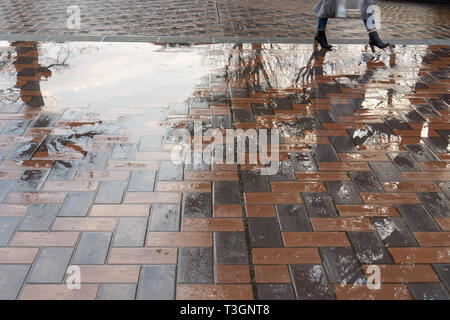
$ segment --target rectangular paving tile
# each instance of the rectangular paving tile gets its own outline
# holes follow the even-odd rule
[[[420,247],[416,248],[388,248],[393,257],[396,263],[433,263],[437,264],[442,263],[450,263],[450,248],[446,247],[435,247],[425,248]]]
[[[53,223],[60,208],[60,204],[32,204],[28,209],[20,226],[18,230],[21,231],[47,231]]]
[[[405,284],[383,284],[380,290],[374,290],[370,289],[366,286],[356,286],[353,284],[348,284],[343,286],[339,284],[335,284],[334,289],[336,296],[338,300],[401,300],[411,300],[412,298]]]
[[[160,151],[163,139],[163,136],[142,136],[141,139],[138,151],[143,152]]]
[[[362,202],[358,192],[355,189],[352,183],[345,181],[327,181],[326,184],[328,191],[336,204],[340,205],[361,204]]]
[[[183,217],[190,218],[205,218],[212,217],[212,201],[210,193],[190,192],[184,192],[183,195],[183,200],[182,204],[183,210]]]
[[[350,246],[350,242],[349,242],[345,233],[343,232],[283,232],[283,240],[286,247],[312,247],[319,246],[317,247],[328,246]]]
[[[137,283],[139,278],[140,270],[140,266],[128,265],[80,265],[80,271],[82,276],[81,281],[82,284],[89,283]]]
[[[405,145],[405,147],[412,156],[419,162],[424,162],[439,161],[439,158],[430,151],[429,148],[424,145],[420,145],[419,144],[415,145]]]
[[[32,191],[39,191],[46,179],[50,171],[48,170],[25,170],[19,178],[14,186],[12,190],[15,191],[25,191],[23,192]]]
[[[313,155],[316,162],[339,162],[340,160],[336,153],[336,152],[331,145],[323,144],[319,144],[317,145],[318,146],[313,148]]]
[[[150,219],[149,231],[156,232],[175,231],[179,231],[180,227],[180,205],[173,205],[169,204],[165,205],[161,204],[155,204],[157,205],[152,205]]]
[[[441,283],[409,283],[408,288],[412,295],[415,300],[450,300],[450,295]]]
[[[30,267],[29,265],[18,265],[11,264],[7,265],[0,265],[0,288],[1,286],[0,295],[0,300],[12,300],[16,299],[18,295],[24,281],[29,271]]]
[[[95,203],[102,203],[106,204],[121,203],[123,195],[125,191],[127,184],[126,182],[106,181],[100,183],[95,200]]]
[[[297,297],[300,300],[334,300],[334,294],[332,288],[329,283],[324,269],[322,265],[300,264],[295,265],[291,265],[290,268]]]
[[[409,230],[402,218],[398,217],[391,217],[387,218],[375,218],[373,221],[376,228],[381,238],[387,247],[413,247],[418,245],[413,235]]]
[[[381,181],[402,181],[403,177],[396,167],[391,163],[393,162],[369,162],[369,165],[372,169],[377,178]]]
[[[406,153],[390,153],[389,156],[392,160],[392,161],[398,169],[399,171],[404,172],[418,172],[422,171],[422,169],[418,163],[410,154]]]
[[[295,300],[295,295],[293,290],[291,284],[283,283],[274,283],[270,284],[257,284],[257,288],[258,298],[261,300]]]
[[[158,173],[158,180],[165,181],[179,181],[183,180],[184,170],[184,165],[182,164],[175,164],[169,161],[162,161],[159,168]]]
[[[90,207],[94,201],[95,193],[91,192],[69,192],[65,198],[61,208],[57,216],[74,217],[80,217],[87,216]]]
[[[449,290],[450,286],[450,264],[434,264],[433,267],[436,273],[439,277],[443,285]]]
[[[97,295],[99,285],[95,284],[87,284],[83,285],[79,290],[72,290],[67,287],[66,284],[26,284],[19,298],[21,300],[95,300]]]
[[[325,193],[302,193],[303,198],[309,217],[337,217],[338,215],[332,200],[331,196]]]
[[[48,247],[65,246],[72,247],[76,245],[79,236],[79,232],[56,232],[16,232],[10,244],[11,246],[34,247]]]
[[[283,246],[277,219],[268,217],[268,218],[248,218],[249,233],[252,247],[274,248]]]
[[[247,172],[242,172],[242,180],[243,184],[244,192],[252,193],[253,192],[270,192],[268,176],[264,176],[259,173],[253,171],[249,171]]]
[[[214,282],[213,265],[213,252],[212,247],[184,247],[179,249],[178,266],[178,274],[177,279],[178,283],[189,284],[212,283]]]
[[[323,258],[325,267],[328,271],[331,283],[355,283],[364,279],[364,274],[362,269],[351,247],[324,247],[319,249]]]
[[[277,204],[276,209],[280,225],[281,231],[286,232],[312,231],[307,214],[305,207],[302,205],[293,205]]]
[[[0,180],[0,201],[4,201],[3,200],[9,192],[11,188],[15,185],[15,181],[11,180]]]
[[[253,262],[255,264],[302,264],[317,263],[321,263],[321,259],[318,252],[317,248],[255,248],[252,250]]]
[[[176,299],[179,300],[252,300],[253,298],[252,288],[251,285],[243,284],[184,284],[178,286],[177,289]]]
[[[393,263],[392,259],[379,236],[377,232],[369,231],[348,231],[348,235],[355,251],[358,259],[361,263],[366,264],[389,264]]]
[[[15,231],[21,220],[21,218],[19,217],[0,217],[0,246],[7,246],[11,239]]]
[[[72,256],[73,248],[49,247],[41,249],[41,250],[37,259],[28,278],[27,283],[61,283],[66,273],[67,268],[71,257]]]
[[[111,154],[111,160],[136,160],[136,152],[137,146],[133,144],[114,144]]]
[[[215,260],[214,258],[215,263],[223,265],[236,264],[248,264],[248,254],[245,236],[245,232],[214,232],[214,243],[215,251],[214,249]]]
[[[144,245],[147,227],[148,222],[148,218],[135,217],[130,218],[120,218],[115,231],[112,246],[138,247]]]
[[[420,199],[429,213],[434,217],[450,217],[450,201],[443,193],[439,192],[426,192],[422,193],[417,193],[417,195]]]
[[[175,297],[175,279],[176,275],[175,266],[171,265],[154,265],[152,266],[143,266],[139,282],[137,297],[138,300],[173,300]]]
[[[377,178],[372,172],[368,171],[361,171],[357,172],[349,172],[348,174],[350,178],[353,182],[359,192],[372,192],[376,193],[377,192],[383,192],[384,190]]]
[[[107,232],[83,232],[80,241],[76,249],[71,263],[76,265],[89,264],[104,264],[107,256],[110,244],[111,238],[111,233]]]
[[[99,288],[97,299],[100,300],[134,300],[136,295],[136,291],[137,285],[135,284],[101,284]]]
[[[239,182],[223,181],[214,181],[213,186],[213,204],[240,204],[240,189]]]
[[[141,265],[146,264],[150,265],[173,264],[177,264],[177,253],[178,249],[174,248],[166,248],[162,249],[158,248],[112,248],[110,254],[108,261],[108,264],[136,264]]]
[[[36,257],[38,253],[39,248],[0,248],[0,264],[32,264]]]
[[[148,170],[150,171],[133,171],[131,174],[130,181],[128,187],[128,191],[137,192],[144,192],[148,191],[149,192],[154,191],[154,184],[156,177],[156,171]]]

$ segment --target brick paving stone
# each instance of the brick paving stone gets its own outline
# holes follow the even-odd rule
[[[22,222],[18,229],[20,231],[47,231],[53,223],[60,208],[60,205],[50,204],[33,204],[28,208],[27,212],[24,217]]]
[[[402,172],[417,172],[422,171],[422,169],[415,159],[409,154],[407,153],[390,153],[389,156],[392,160],[393,164],[395,164],[399,171]]]
[[[237,182],[215,181],[213,184],[213,204],[239,204],[240,200],[239,183]]]
[[[350,178],[353,182],[360,193],[361,192],[370,193],[383,192],[383,189],[380,183],[372,172],[366,171],[368,172],[349,172],[348,174]]]
[[[257,284],[257,290],[258,296],[260,300],[295,300],[295,295],[292,288],[291,284]]]
[[[424,248],[418,247],[420,248],[389,248],[389,250],[394,259],[398,263],[449,263],[450,259],[450,249],[443,247]]]
[[[140,270],[140,266],[118,265],[80,265],[80,271],[82,276],[81,280],[82,284],[89,283],[122,283],[120,284],[129,283],[137,283],[139,278]]]
[[[442,284],[438,283],[408,283],[408,288],[412,295],[414,299],[419,300],[450,300],[450,296]]]
[[[214,283],[213,260],[213,251],[211,247],[203,247],[191,248],[185,247],[179,249],[178,265],[177,272],[177,283],[188,284]]]
[[[178,181],[183,179],[184,171],[183,165],[178,165],[168,161],[162,161],[159,168],[158,173],[158,180],[165,181]]]
[[[338,205],[337,208],[341,216],[348,217],[372,217],[397,216],[399,215],[396,208],[391,205]]]
[[[389,253],[385,247],[380,237],[376,232],[368,231],[351,231],[347,233],[354,248],[356,253],[356,255],[360,262],[364,264],[389,264],[393,263],[392,259]]]
[[[137,285],[133,284],[101,284],[99,288],[97,299],[100,300],[134,300],[135,298]]]
[[[150,205],[119,204],[113,205],[93,205],[90,212],[90,216],[107,217],[148,217],[150,213]]]
[[[139,217],[133,217],[131,218],[120,218],[115,231],[112,246],[120,247],[118,246],[126,247],[138,247],[144,245],[147,227],[148,219]]]
[[[361,204],[361,199],[358,193],[350,182],[342,181],[344,182],[330,181],[326,183],[328,191],[336,204],[340,205]]]
[[[179,285],[177,288],[177,294],[176,299],[179,300],[252,300],[253,298],[252,290],[250,285],[242,284],[216,284],[196,285],[192,284],[190,285]]]
[[[320,257],[318,253],[317,249],[313,248],[254,248],[253,251],[253,262],[256,264],[291,264],[314,263],[320,263]]]
[[[271,247],[275,248],[278,247],[282,247],[282,241],[278,225],[276,218],[249,218],[248,221],[250,238],[252,247],[260,247],[267,248]]]
[[[335,293],[338,300],[411,300],[412,298],[407,288],[404,284],[384,284],[380,290],[373,290],[369,289],[366,285],[358,285],[348,284],[344,286],[339,285],[335,284],[334,289]]]
[[[255,277],[256,283],[290,283],[291,281],[290,272],[289,274],[288,266],[284,265],[255,265],[254,267]]]
[[[373,221],[376,228],[378,232],[386,247],[413,247],[418,245],[413,235],[409,230],[407,226],[404,222],[402,218],[398,217],[391,217],[387,218],[375,218]]]
[[[39,191],[46,179],[49,173],[49,170],[25,170],[19,178],[14,186],[12,190],[15,191],[21,191],[25,192],[30,191]]]
[[[10,243],[10,246],[35,247],[44,247],[69,246],[75,246],[79,236],[79,232],[16,232],[13,238]]]
[[[68,289],[65,284],[29,284],[25,285],[19,298],[21,300],[95,300],[97,295],[99,285],[94,284],[86,285],[88,284],[83,285],[79,290],[74,290]]]
[[[305,206],[310,217],[336,217],[338,216],[331,196],[325,193],[302,193]]]
[[[319,249],[320,250],[325,266],[328,271],[331,283],[355,283],[359,281],[364,278],[363,272],[353,251],[350,247],[324,247]]]
[[[87,216],[89,209],[94,201],[95,195],[93,192],[69,192],[65,198],[61,208],[57,216],[72,217],[80,217]]]
[[[38,256],[36,261],[27,280],[27,283],[61,283],[63,279],[70,261],[73,252],[73,248],[49,247],[42,249]]]
[[[302,205],[293,205],[277,204],[276,208],[281,231],[286,232],[293,232],[310,231],[312,230],[310,225],[305,207]]]
[[[283,237],[284,243],[286,247],[296,247],[327,246],[351,246],[344,232],[283,232]]]
[[[177,249],[175,248],[162,249],[158,248],[112,248],[110,254],[108,261],[109,264],[159,264],[157,265],[165,264],[175,264],[177,261]]]
[[[104,203],[102,204],[120,203],[122,202],[122,198],[127,184],[124,182],[101,182],[95,199],[95,203],[100,204]]]
[[[9,191],[13,186],[15,182],[11,180],[0,180],[0,201],[3,201],[4,197],[5,198]]]
[[[8,264],[4,265],[0,265],[0,285],[2,289],[0,292],[0,299],[5,300],[12,300],[16,299],[22,286],[22,284],[26,277],[29,271],[30,267],[29,265],[21,265]]]
[[[7,246],[11,239],[21,219],[18,217],[0,217],[0,246]]]
[[[298,265],[291,265],[290,268],[296,293],[297,299],[302,300],[334,300],[334,296],[333,291],[327,279],[325,270],[322,265],[296,264]]]
[[[156,231],[160,232],[171,231],[179,231],[180,217],[180,205],[172,205],[168,204],[166,205],[160,204],[152,205],[150,223],[149,227],[149,231]]]
[[[211,193],[201,193],[189,192],[183,194],[183,201],[182,205],[183,209],[183,217],[188,218],[205,218],[212,217],[212,208]]]
[[[110,243],[111,239],[111,233],[107,232],[84,232],[81,236],[79,243],[74,253],[74,255],[71,261],[72,264],[104,264],[107,256]]]
[[[215,265],[214,273],[215,275],[215,283],[250,283],[251,281],[249,267],[245,265]]]
[[[150,171],[133,171],[131,174],[130,181],[127,190],[133,192],[143,192],[150,191],[148,192],[154,191],[154,182],[156,178],[156,171]]]
[[[416,193],[421,200],[428,212],[434,217],[450,217],[450,202],[443,193],[437,192],[427,192],[423,193]]]
[[[380,269],[381,273],[381,283],[395,283],[412,282],[416,283],[429,282],[439,282],[439,279],[433,270],[430,265],[415,265],[410,264],[406,265],[377,265]],[[363,266],[365,272],[367,272],[368,266]]]
[[[416,238],[420,245],[425,247],[428,246],[450,246],[450,233],[448,232],[416,232],[415,231],[414,236]]]
[[[36,257],[39,250],[38,248],[0,248],[0,264],[32,264]]]
[[[448,264],[434,264],[433,266],[435,271],[443,285],[449,290],[450,286],[450,265]]]
[[[259,173],[251,171],[247,172],[242,172],[242,177],[244,192],[250,193],[261,192],[270,192],[269,181],[267,176],[260,175]]]
[[[161,265],[159,266],[144,266],[140,277],[137,295],[137,299],[142,300],[170,300],[174,299],[175,295],[175,266],[171,265]]]
[[[433,219],[424,208],[422,205],[400,204],[396,205],[398,212],[399,212],[411,231],[415,232],[420,231],[426,232],[427,231],[439,231],[439,227]]]
[[[225,265],[235,264],[236,265],[244,264],[248,264],[248,257],[247,246],[245,238],[245,234],[242,232],[214,232],[214,260],[216,264]]]
[[[52,227],[52,230],[61,231],[113,231],[116,225],[117,221],[115,218],[85,217],[79,218],[65,217],[57,217]]]

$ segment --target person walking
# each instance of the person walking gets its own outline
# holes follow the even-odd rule
[[[314,10],[318,16],[318,21],[317,32],[315,36],[315,45],[320,44],[321,48],[329,50],[333,47],[328,44],[325,31],[327,24],[329,18],[335,18],[337,17],[336,13],[338,8],[337,0],[320,0],[314,8]],[[368,11],[369,6],[374,4],[374,0],[359,0],[362,2],[361,11],[361,18],[362,18],[369,35],[369,44],[373,52],[375,52],[375,47],[378,47],[379,49],[383,49],[389,46],[389,43],[385,43],[380,39],[372,17],[373,13]],[[370,24],[368,21],[369,17],[371,20]]]

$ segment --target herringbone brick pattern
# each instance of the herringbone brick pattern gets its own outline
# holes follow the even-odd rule
[[[71,44],[67,60],[60,60],[68,45],[16,42],[2,48],[2,86],[0,112],[0,295],[3,299],[424,299],[449,299],[450,270],[449,72],[450,47],[400,46],[373,55],[362,46],[342,45],[332,52],[314,51],[306,45],[209,45],[181,48],[158,45]],[[179,128],[193,129],[193,121],[202,121],[204,129],[280,129],[279,170],[275,175],[261,175],[262,163],[202,164],[172,163],[171,151],[178,143],[172,130]],[[69,265],[81,267],[81,290],[69,290],[65,284]],[[380,266],[382,286],[378,291],[365,286],[370,265]],[[168,85],[159,91],[144,82],[151,78]],[[137,62],[143,54],[147,62],[158,61],[154,70]],[[121,74],[118,61],[125,61],[129,73]]]

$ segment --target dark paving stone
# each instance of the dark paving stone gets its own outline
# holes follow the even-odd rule
[[[318,167],[312,155],[308,153],[289,153],[289,159],[295,171],[304,172],[314,172],[318,171]]]
[[[184,172],[184,165],[182,164],[175,164],[171,162],[167,161],[163,161],[162,163],[161,161],[160,167],[158,173],[158,180],[163,181],[181,181],[183,180]]]
[[[175,285],[176,269],[175,265],[150,265],[148,266],[143,266],[142,269],[138,286],[137,300],[173,300],[175,297]]]
[[[117,226],[115,232],[114,238],[112,244],[114,246],[135,247],[139,247],[144,245],[146,234],[148,218],[136,218],[132,218],[120,218]]]
[[[351,182],[345,181],[331,181],[326,183],[327,188],[336,205],[340,205],[361,204],[362,202],[358,192],[355,189]]]
[[[266,177],[269,177],[271,181],[295,181],[296,179],[295,173],[294,171],[294,167],[291,163],[283,162],[279,162],[278,165],[278,170],[275,174],[271,174]]]
[[[16,265],[7,264],[3,265],[0,265],[0,300],[13,300],[17,298],[20,290],[30,268],[30,265]]]
[[[195,162],[193,159],[190,164],[185,164],[185,171],[211,171],[211,165],[204,163],[195,163]]]
[[[418,246],[414,236],[409,230],[402,218],[398,217],[393,217],[391,218],[374,218],[373,220],[375,227],[376,227],[381,238],[387,247],[411,247]]]
[[[180,225],[180,205],[160,204],[156,204],[152,205],[150,219],[150,224],[149,231],[158,232],[179,231]]]
[[[366,264],[392,264],[393,262],[387,250],[379,236],[376,231],[352,231],[347,233],[354,248],[357,257],[361,263]]]
[[[127,160],[132,161],[136,159],[137,146],[134,144],[114,144],[111,155],[111,160],[117,161],[118,160]]]
[[[261,173],[253,171],[244,171],[240,174],[242,175],[242,180],[244,191],[244,192],[248,193],[259,192],[270,192],[269,181],[268,176],[261,175]]]
[[[369,162],[369,165],[376,176],[379,180],[383,182],[390,181],[402,181],[404,180],[401,174],[397,168],[391,163],[393,162]]]
[[[49,248],[42,248],[36,261],[33,267],[29,277],[27,281],[29,283],[61,283],[66,273],[67,268],[71,257],[72,256],[73,248],[48,247]]]
[[[405,147],[412,156],[419,162],[424,162],[441,161],[424,145],[405,145]]]
[[[353,172],[348,172],[348,174],[351,179],[359,192],[366,193],[377,193],[384,192],[384,190],[380,183],[373,173],[369,171],[357,171]]]
[[[18,217],[0,217],[0,246],[7,246],[22,218]]]
[[[259,116],[270,115],[274,115],[274,111],[273,110],[268,104],[264,103],[254,103],[252,104],[251,104],[253,112],[254,115]]]
[[[97,300],[134,300],[135,298],[137,286],[136,284],[100,284]]]
[[[177,103],[175,104],[171,104],[169,105],[168,114],[171,115],[187,115],[189,114],[188,105],[184,103]]]
[[[350,137],[347,137],[343,136],[345,137],[329,137],[330,142],[337,153],[347,153],[358,152],[358,150]]]
[[[57,214],[60,209],[60,204],[32,204],[28,209],[19,228],[20,231],[45,231],[49,230],[49,229],[57,215]]]
[[[313,148],[313,152],[314,158],[316,162],[339,162],[340,160],[335,151],[331,145],[323,144],[318,144],[317,146]]]
[[[412,106],[418,113],[424,117],[436,117],[441,116],[435,111],[434,111],[432,107],[428,105],[412,105]]]
[[[427,212],[422,205],[412,204],[397,204],[396,207],[398,211],[412,232],[427,232],[440,231],[440,229],[437,225],[432,217]]]
[[[281,229],[282,232],[291,232],[312,231],[307,214],[305,207],[302,205],[291,205],[277,204],[276,208]]]
[[[441,136],[444,139],[448,142],[450,142],[450,130],[436,130]]]
[[[448,182],[440,182],[437,184],[438,186],[447,197],[449,200],[450,198],[450,181]]]
[[[324,193],[302,193],[305,205],[307,209],[308,215],[311,217],[337,217],[338,215],[334,206],[332,198],[328,194]]]
[[[323,128],[322,124],[321,123],[316,117],[306,116],[297,116],[298,124],[302,130],[322,130]]]
[[[292,105],[290,102],[288,98],[272,98],[271,101],[270,106],[271,106],[273,110],[290,110],[292,109]]]
[[[295,300],[295,296],[292,288],[290,284],[257,284],[257,291],[259,300]]]
[[[239,182],[217,181],[213,182],[213,204],[240,204],[240,191]]]
[[[302,265],[290,265],[290,269],[297,297],[300,300],[334,300],[334,294],[326,276],[325,270],[322,265]]]
[[[233,111],[234,121],[239,122],[253,122],[254,120],[252,110],[244,109],[233,109]]]
[[[435,271],[440,279],[442,283],[447,289],[448,290],[450,290],[450,264],[434,264],[433,266]]]
[[[95,203],[102,204],[121,204],[123,195],[127,186],[127,181],[102,181],[99,186],[95,200]]]
[[[73,180],[76,174],[78,167],[78,162],[76,161],[65,161],[57,160],[53,165],[49,175],[48,174],[47,180]]]
[[[248,90],[247,88],[235,87],[230,87],[230,90],[231,98],[248,98],[249,96]]]
[[[232,129],[232,127],[233,129],[231,116],[227,115],[212,115],[211,118],[211,124],[212,128],[217,128]]]
[[[203,101],[191,100],[190,103],[190,108],[193,109],[209,109],[210,107],[210,103],[207,101]]]
[[[77,217],[82,217],[87,215],[92,204],[94,200],[95,194],[94,192],[71,192],[66,195],[63,204],[58,216]]]
[[[11,189],[15,184],[15,181],[11,180],[0,180],[0,203],[4,199]]]
[[[147,171],[132,171],[130,181],[128,187],[128,191],[133,192],[150,192],[154,191],[154,185],[156,177],[156,171],[152,171],[151,170]]]
[[[163,139],[163,136],[142,136],[138,150],[141,152],[145,152],[160,151]]]
[[[372,132],[374,136],[381,137],[389,137],[394,134],[393,133],[391,129],[386,124],[382,123],[368,123],[370,124],[366,124],[367,128]]]
[[[432,151],[436,154],[443,153],[447,153],[448,142],[443,139],[440,137],[430,137],[428,138],[422,137],[422,139],[431,150]]]
[[[78,265],[89,264],[105,264],[105,262],[107,255],[111,239],[111,233],[107,232],[83,232],[80,239],[74,255],[72,260],[72,264]]]
[[[25,170],[22,174],[18,179],[14,187],[13,186],[13,191],[24,192],[28,192],[39,191],[39,190],[45,181],[50,171],[48,170]]]
[[[369,144],[365,141],[371,142],[372,139],[373,141],[373,133],[370,131],[366,129],[361,129],[357,130],[347,130],[347,131],[352,139],[353,143],[357,145],[357,146]]]
[[[334,283],[352,284],[357,282],[361,282],[364,278],[363,270],[358,261],[351,247],[323,247],[319,249],[325,266],[328,271],[329,277],[331,282]]]
[[[385,116],[387,117],[382,117],[382,118],[389,127],[393,130],[411,130],[412,128],[405,122],[401,119],[390,116]]]
[[[404,118],[406,122],[415,123],[423,123],[427,121],[420,115],[420,114],[415,111],[398,111],[399,114]]]
[[[411,294],[415,300],[450,300],[450,296],[449,294],[441,283],[408,283],[407,285],[409,290]]]
[[[399,171],[404,172],[417,172],[422,171],[422,169],[415,159],[410,155],[407,153],[388,153],[389,157],[391,158],[393,163],[395,164]]]
[[[60,116],[59,114],[40,114],[31,126],[31,127],[36,128],[52,127]]]
[[[348,104],[331,104],[332,109],[340,116],[353,116],[354,114],[354,109],[352,105]]]
[[[425,193],[417,193],[417,195],[422,202],[429,213],[434,217],[450,217],[450,202],[443,193],[439,192],[429,192]]]
[[[279,248],[283,246],[281,235],[276,218],[248,218],[249,227],[249,231],[251,242],[252,247],[269,248]]]
[[[106,165],[108,161],[109,156],[109,152],[89,152],[91,153],[87,153],[83,160],[79,161],[78,168],[78,170],[83,171],[101,171],[106,169]]]
[[[183,209],[183,217],[190,218],[205,218],[212,217],[212,212],[211,193],[183,193],[183,203],[182,207]]]
[[[21,143],[16,143],[16,144],[13,148],[8,154],[6,158],[6,159],[11,160],[30,160],[38,148],[39,145],[37,143],[23,142],[19,142]]]
[[[211,247],[185,247],[179,249],[178,266],[178,275],[177,277],[178,283],[189,284],[214,283],[213,264],[213,251]]]
[[[216,264],[249,264],[248,254],[245,236],[245,232],[214,232],[214,244],[215,248],[214,252],[215,258],[214,260]]]

